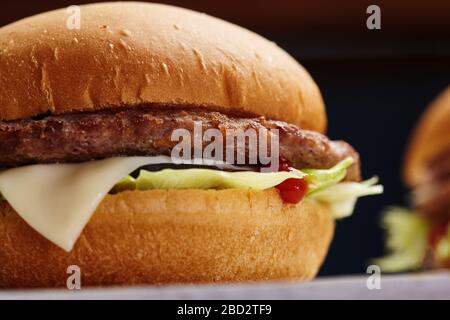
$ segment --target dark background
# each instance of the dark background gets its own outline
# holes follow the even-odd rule
[[[334,242],[320,274],[327,275],[362,273],[368,260],[382,254],[382,232],[379,227],[380,212],[388,205],[406,205],[407,191],[401,183],[401,165],[404,148],[409,135],[417,119],[428,103],[450,83],[450,0],[411,1],[403,0],[372,1],[358,0],[216,1],[191,1],[160,1],[204,12],[244,26],[276,42],[294,56],[309,70],[321,89],[327,106],[329,121],[328,135],[333,139],[345,139],[361,153],[364,177],[379,176],[386,190],[383,196],[365,198],[359,201],[356,211],[352,217],[338,222]],[[1,1],[0,25],[43,11],[92,1],[39,1]],[[367,30],[366,25],[366,7],[372,3],[381,7],[381,30]]]

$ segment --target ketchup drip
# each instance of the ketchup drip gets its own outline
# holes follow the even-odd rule
[[[437,244],[442,238],[446,236],[450,222],[450,219],[435,225],[432,229],[428,240],[431,247],[435,248]]]
[[[281,198],[285,203],[296,204],[300,202],[304,197],[308,189],[307,181],[303,178],[301,179],[291,178],[284,181],[275,187],[278,191]],[[288,172],[293,169],[289,162],[285,158],[280,158],[279,165],[279,171],[284,171]]]

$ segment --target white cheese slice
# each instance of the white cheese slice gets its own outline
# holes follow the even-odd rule
[[[157,157],[118,157],[95,161],[73,164],[46,164],[25,166],[7,170],[0,173],[0,191],[3,196],[15,210],[29,225],[43,236],[63,249],[67,251],[71,250],[83,229],[90,219],[94,211],[105,196],[118,181],[131,172],[144,165],[172,162],[169,157],[159,156]]]
[[[175,162],[169,156],[156,156],[152,157],[117,157],[101,160],[67,164],[46,164],[32,165],[5,170],[0,173],[0,193],[14,209],[29,225],[43,236],[66,251],[71,251],[77,239],[99,204],[105,196],[119,180],[138,168],[145,165],[172,163],[194,164],[195,160],[180,160]],[[237,167],[223,162],[206,159],[202,159],[204,165],[239,170],[245,170],[245,168]]]

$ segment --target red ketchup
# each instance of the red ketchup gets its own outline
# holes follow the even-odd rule
[[[278,189],[280,196],[285,203],[296,204],[300,202],[304,197],[307,191],[308,187],[307,181],[303,178],[301,179],[291,178],[284,181],[275,187]],[[291,171],[292,167],[288,161],[284,158],[280,158],[279,171]]]
[[[428,240],[431,247],[435,248],[437,244],[442,238],[446,236],[447,232],[450,222],[450,220],[447,220],[438,224],[437,224],[433,227]]]

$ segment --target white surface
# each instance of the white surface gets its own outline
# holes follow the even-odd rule
[[[208,286],[176,286],[158,287],[154,286],[119,288],[82,289],[78,291],[70,291],[66,289],[50,290],[0,291],[0,299],[201,299],[213,300],[218,299],[306,299],[450,299],[450,272],[429,273],[402,275],[381,275],[381,289],[368,290],[366,283],[368,276],[343,277],[318,279],[309,283],[284,283]]]

